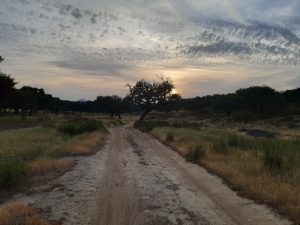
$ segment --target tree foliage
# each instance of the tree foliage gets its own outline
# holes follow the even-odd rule
[[[180,98],[180,94],[172,94],[172,90],[174,89],[174,85],[172,81],[168,78],[160,77],[159,81],[154,81],[156,82],[151,83],[145,80],[140,80],[134,85],[127,85],[129,88],[129,96],[132,102],[143,110],[140,120],[144,120],[148,113],[156,109],[158,109],[172,102],[176,101]]]

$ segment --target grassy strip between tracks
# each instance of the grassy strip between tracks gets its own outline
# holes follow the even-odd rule
[[[189,161],[204,166],[210,171],[220,176],[234,189],[238,191],[241,195],[269,205],[299,225],[300,223],[300,139],[260,138],[251,137],[243,135],[238,132],[218,129],[208,129],[186,124],[181,126],[169,124],[162,122],[143,122],[136,124],[136,127],[148,132],[155,136],[162,141],[166,143]]]

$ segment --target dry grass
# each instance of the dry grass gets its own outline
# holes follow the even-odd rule
[[[105,133],[103,132],[95,132],[88,134],[84,135],[77,139],[73,141],[62,149],[63,154],[67,155],[78,156],[85,156],[94,154],[103,146],[105,137]]]
[[[48,174],[49,173],[53,173],[62,174],[69,170],[75,165],[75,164],[74,160],[66,159],[45,159],[41,158],[32,161],[28,164],[26,170],[26,174],[29,176],[44,176]]]
[[[41,216],[36,210],[29,206],[21,203],[15,202],[11,202],[13,203],[8,203],[1,206],[0,209],[0,225],[49,225],[52,224],[43,218]]]
[[[271,170],[266,167],[263,156],[263,152],[255,150],[247,150],[239,148],[233,148],[229,147],[229,151],[224,154],[214,151],[213,147],[213,143],[217,136],[224,136],[224,131],[199,130],[176,128],[158,127],[153,130],[152,134],[161,140],[164,141],[167,135],[171,130],[174,136],[174,141],[169,143],[180,155],[185,156],[191,146],[202,145],[205,149],[205,155],[200,163],[214,173],[220,176],[236,190],[238,190],[241,195],[246,196],[260,202],[270,205],[284,215],[285,215],[297,224],[300,224],[300,175],[298,162],[299,158],[297,154],[294,156],[295,162],[293,169],[281,168],[277,170]]]

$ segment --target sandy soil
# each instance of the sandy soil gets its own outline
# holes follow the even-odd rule
[[[242,198],[223,184],[220,178],[210,174],[204,169],[196,165],[187,162],[176,153],[153,138],[129,126],[125,127],[118,127],[110,129],[110,137],[105,147],[94,156],[77,158],[78,163],[75,168],[50,184],[56,186],[51,192],[40,192],[29,196],[17,195],[13,199],[25,201],[39,207],[48,209],[50,219],[60,220],[67,225],[174,225],[192,225],[196,224],[227,225],[269,225],[290,224],[290,222],[278,216],[270,209],[262,205],[257,204],[250,200]]]

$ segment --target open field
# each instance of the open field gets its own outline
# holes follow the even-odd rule
[[[240,194],[272,206],[284,215],[286,215],[298,224],[300,223],[300,197],[299,193],[300,187],[300,141],[297,135],[283,133],[282,137],[278,128],[277,138],[250,137],[232,127],[225,129],[209,128],[191,124],[171,125],[167,122],[145,122],[139,125],[139,127],[151,133],[165,143],[169,145],[189,161],[200,164],[207,168],[212,172],[219,175],[225,179],[232,188],[238,190]]]

